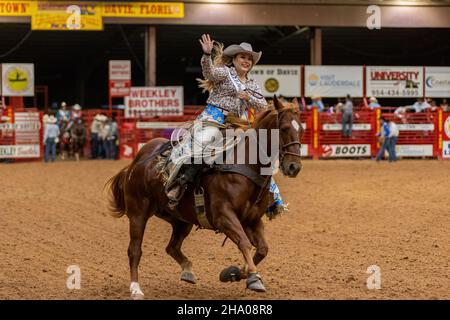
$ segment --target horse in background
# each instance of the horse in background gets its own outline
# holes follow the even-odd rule
[[[71,151],[75,157],[76,161],[79,161],[80,157],[80,153],[82,157],[83,156],[83,152],[86,142],[87,130],[85,125],[82,119],[80,118],[76,118],[75,120],[74,118],[72,125],[70,129],[70,147]]]
[[[70,140],[71,136],[70,129],[69,127],[70,121],[69,121],[65,119],[61,119],[60,122],[60,126],[59,147],[59,153],[62,160],[65,160],[65,158],[70,156],[71,150],[71,144]]]

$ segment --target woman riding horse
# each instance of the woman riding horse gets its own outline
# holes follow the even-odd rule
[[[247,43],[229,45],[224,51],[221,43],[215,49],[214,62],[211,56],[214,46],[214,42],[208,34],[203,34],[199,41],[203,51],[201,62],[204,80],[200,80],[200,87],[209,92],[209,97],[207,101],[207,106],[197,119],[201,121],[213,122],[223,124],[226,116],[235,116],[239,118],[246,118],[248,109],[252,107],[259,111],[267,109],[267,103],[262,95],[259,85],[252,79],[248,79],[248,73],[261,57],[262,52],[254,52],[251,45]],[[185,189],[184,179],[175,179],[169,186],[167,195],[170,200],[170,207],[175,208]],[[269,190],[274,194],[274,202],[269,206],[268,211],[275,214],[287,209],[281,198],[278,188],[272,178]],[[176,150],[172,154],[171,159],[178,171],[183,160],[189,160],[182,153]],[[207,127],[201,134],[203,145],[207,144],[215,134],[214,127]]]

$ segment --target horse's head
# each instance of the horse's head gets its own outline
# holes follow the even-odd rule
[[[273,104],[276,111],[277,121],[277,128],[279,129],[280,163],[281,170],[284,175],[295,178],[302,168],[301,159],[301,146],[300,139],[302,138],[304,130],[301,124],[299,105],[297,99],[295,98],[290,102],[281,101],[274,96]]]

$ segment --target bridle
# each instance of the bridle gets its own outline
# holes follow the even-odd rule
[[[295,156],[300,158],[301,156],[301,142],[298,140],[294,141],[292,141],[285,144],[281,146],[279,150],[280,154],[280,164],[282,163],[285,156],[288,155]],[[284,150],[293,145],[298,145],[299,147],[300,152],[298,153],[288,151]],[[281,117],[280,117],[283,112],[287,110],[288,109],[284,109],[284,110],[277,111],[277,128],[280,128],[280,123]]]

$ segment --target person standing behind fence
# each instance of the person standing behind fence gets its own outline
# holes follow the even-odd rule
[[[381,147],[377,156],[376,159],[377,163],[379,161],[383,158],[385,151],[388,151],[389,155],[390,159],[391,158],[390,147],[390,130],[388,122],[382,117],[380,118],[381,126],[380,131],[377,135],[380,139],[380,143],[382,143]]]
[[[346,95],[346,101],[342,109],[343,114],[342,115],[342,135],[345,137],[349,137],[352,135],[353,115],[353,104],[350,95]]]
[[[399,134],[399,130],[397,125],[396,124],[392,119],[390,122],[389,120],[389,132],[390,130],[389,139],[389,151],[388,149],[389,157],[389,162],[393,162],[397,161],[396,152],[396,146]]]
[[[92,122],[90,130],[91,134],[91,158],[93,159],[97,159],[99,155],[99,134],[101,130],[102,125],[101,118],[102,120],[102,116],[101,114],[97,114],[94,118]]]
[[[56,146],[57,140],[60,134],[60,130],[57,124],[57,120],[52,114],[48,119],[46,124],[45,127],[44,138],[45,150],[44,159],[47,163],[50,159],[49,160],[50,155],[50,151],[51,151],[51,161],[54,162],[56,158]]]
[[[118,126],[114,114],[109,125],[109,129],[107,139],[107,147],[109,155],[110,156],[107,156],[108,159],[115,160],[117,156],[117,146],[116,142],[118,138]]]

